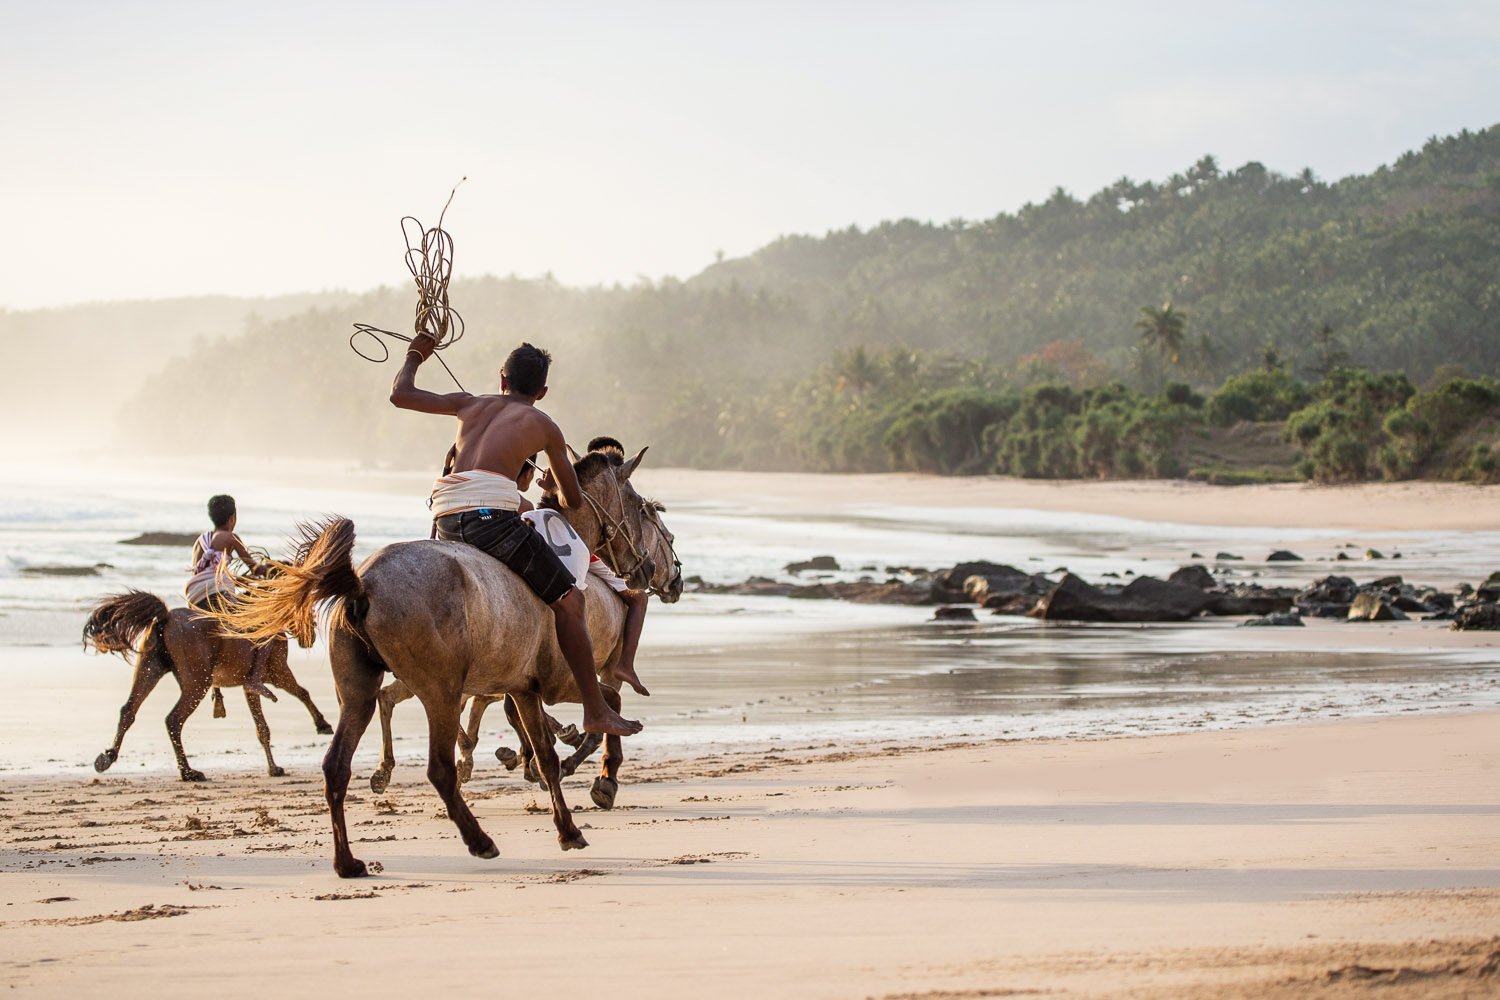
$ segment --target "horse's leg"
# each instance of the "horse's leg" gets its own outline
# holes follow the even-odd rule
[[[590,791],[591,800],[599,807],[607,810],[613,808],[619,787],[617,775],[624,758],[622,740],[619,736],[609,735],[605,742],[606,750],[601,762],[601,772],[592,785]],[[618,711],[620,702],[619,692],[603,686],[601,690],[606,701]]]
[[[600,734],[580,734],[580,741],[576,744],[570,744],[576,747],[573,753],[561,762],[561,772],[564,777],[571,776],[584,761],[595,752],[605,740]]]
[[[333,728],[315,705],[309,693],[296,679],[291,671],[284,650],[279,656],[273,651],[264,671],[264,679],[267,684],[277,687],[290,694],[301,702],[308,711],[314,723],[316,732],[325,735],[332,735]]]
[[[454,753],[462,707],[462,696],[458,694],[446,697],[434,692],[422,698],[429,720],[429,753],[428,778],[443,799],[450,817],[458,828],[461,836],[472,855],[483,858],[497,858],[499,851],[493,841],[482,829],[464,801],[459,788]]]
[[[134,721],[141,705],[160,680],[169,670],[158,655],[158,651],[154,646],[150,654],[139,657],[136,663],[131,691],[119,714],[119,722],[113,744],[96,758],[94,765],[97,772],[104,772],[117,760],[124,736]]]
[[[267,760],[268,775],[272,777],[285,777],[286,771],[275,763],[272,753],[269,728],[264,717],[259,694],[248,687],[243,689],[249,710],[255,725],[258,738],[263,748]]]
[[[477,746],[479,731],[483,715],[488,706],[501,699],[492,696],[476,695],[471,698],[468,724],[457,734],[460,751],[458,766],[458,776],[460,783],[465,783],[471,779],[474,763],[474,751]]]
[[[562,851],[585,848],[587,843],[574,823],[563,795],[559,761],[553,745],[552,736],[540,698],[531,692],[513,696],[523,725],[529,738],[539,773],[551,796],[553,817]]]
[[[366,864],[353,856],[349,846],[344,807],[345,797],[352,772],[351,761],[358,742],[374,714],[383,673],[379,665],[372,660],[359,638],[344,630],[336,630],[330,640],[330,661],[340,702],[340,712],[333,738],[323,762],[325,793],[333,829],[335,854],[334,867],[340,877],[349,878],[367,875]]]
[[[372,792],[382,794],[388,786],[395,765],[392,738],[391,718],[394,707],[397,703],[414,697],[411,691],[401,680],[397,679],[380,689],[378,699],[382,738],[382,759],[376,770],[372,774],[370,781]]]
[[[181,690],[180,698],[166,717],[166,726],[176,759],[182,781],[205,781],[205,775],[190,766],[183,748],[181,736],[185,721],[199,705],[209,690],[213,667],[213,654],[175,658],[180,665],[176,674]],[[200,669],[193,669],[188,663],[197,663]]]
[[[519,755],[511,755],[510,759],[500,754],[504,748],[497,749],[497,756],[505,765],[508,770],[513,770],[518,764],[522,766],[523,778],[527,781],[538,785],[543,782],[535,767],[536,755],[533,743],[522,722],[514,696],[506,695],[504,705],[508,721],[516,735],[521,749]]]

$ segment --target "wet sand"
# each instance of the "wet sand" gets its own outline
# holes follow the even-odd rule
[[[383,796],[357,781],[349,811],[356,853],[384,869],[372,879],[342,882],[332,874],[320,775],[305,769],[279,780],[249,773],[189,786],[167,776],[5,779],[0,791],[3,979],[30,995],[287,995],[606,991],[613,996],[972,997],[1038,993],[1069,996],[1488,996],[1500,991],[1500,712],[1371,719],[1119,739],[809,747],[627,762],[617,810],[578,809],[589,850],[562,855],[540,797],[485,755],[466,794],[502,852],[493,862],[468,857],[419,768],[403,767]],[[587,776],[568,781],[568,801],[587,807]]]

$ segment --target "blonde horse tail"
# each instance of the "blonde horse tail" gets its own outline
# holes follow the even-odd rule
[[[352,628],[364,604],[365,589],[351,561],[355,534],[352,520],[333,516],[322,522],[298,524],[302,539],[288,562],[269,561],[271,571],[266,578],[251,582],[248,590],[233,605],[217,615],[226,630],[259,643],[289,633],[305,646],[312,643],[319,609],[327,614],[330,629]]]
[[[160,632],[169,615],[168,607],[159,597],[148,592],[134,589],[106,598],[92,613],[83,626],[82,639],[85,648],[91,647],[101,653],[119,653],[123,655],[134,648],[139,638],[142,655],[146,654],[148,645],[162,642]]]

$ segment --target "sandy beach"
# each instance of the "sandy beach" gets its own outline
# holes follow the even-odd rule
[[[865,504],[894,503],[950,508],[985,508],[1063,511],[1193,525],[1233,525],[1276,528],[1334,528],[1354,531],[1449,530],[1500,530],[1500,486],[1431,482],[1403,482],[1334,486],[1294,483],[1224,487],[1178,480],[1101,481],[1089,480],[1031,480],[997,476],[941,477],[901,473],[839,476],[792,473],[744,473],[648,468],[641,477],[647,488],[668,493],[730,497],[749,493],[777,499],[789,509],[816,510]]]
[[[3,790],[4,979],[25,994],[101,998],[150,979],[154,996],[326,995],[329,989],[378,995],[482,989],[573,992],[602,989],[626,998],[711,994],[736,997],[1225,996],[1489,996],[1500,990],[1500,869],[1494,864],[1500,828],[1500,715],[1488,711],[1113,740],[996,742],[979,745],[820,747],[627,763],[619,808],[607,813],[588,806],[586,777],[570,778],[568,795],[591,847],[580,854],[559,854],[541,798],[488,760],[466,791],[503,854],[492,862],[468,857],[419,770],[408,767],[381,797],[356,780],[350,816],[356,852],[384,869],[370,880],[340,881],[332,873],[319,774],[302,772],[278,781],[247,773],[192,786],[164,777],[7,781]]]
[[[1495,710],[1497,633],[1450,632],[1442,622],[1311,623],[1305,629],[1239,630],[1229,620],[1147,628],[1052,628],[1028,621],[936,627],[925,609],[864,609],[832,602],[687,601],[654,619],[666,642],[652,651],[657,740],[630,748],[617,809],[593,808],[584,774],[566,784],[589,849],[561,854],[541,795],[495,763],[490,727],[467,796],[502,852],[493,862],[469,857],[423,773],[420,709],[398,710],[398,769],[387,793],[368,791],[377,730],[365,734],[348,814],[356,853],[381,871],[365,881],[336,878],[317,758],[323,745],[296,704],[269,713],[285,778],[266,778],[236,691],[227,723],[194,716],[186,743],[211,780],[184,785],[171,768],[160,721],[173,696],[149,701],[117,768],[98,777],[86,765],[107,740],[127,678],[118,662],[83,660],[70,641],[85,594],[64,579],[47,610],[17,602],[11,621],[58,621],[69,643],[7,646],[4,663],[16,681],[6,727],[18,749],[0,776],[0,971],[25,996],[107,997],[149,989],[156,997],[430,993],[436,990],[606,991],[624,997],[962,998],[1019,995],[1102,997],[1500,996],[1500,711]],[[997,522],[1027,510],[1109,516],[1046,543],[1071,560],[1138,559],[1144,547],[1176,566],[1189,545],[1241,538],[1248,561],[1285,537],[1309,555],[1302,578],[1343,570],[1364,579],[1395,570],[1449,584],[1495,562],[1496,489],[1418,483],[1336,490],[1305,486],[1219,488],[1170,483],[1043,483],[892,476],[826,477],[652,470],[640,486],[664,498],[703,557],[750,552],[722,572],[748,572],[820,550],[943,545],[1008,559],[1020,535],[903,534],[900,506],[927,504]],[[364,523],[400,538],[414,476],[368,474],[344,484]],[[1331,564],[1341,545],[1413,531],[1404,562]],[[297,672],[329,715],[336,709],[321,647],[298,660]],[[120,577],[175,580],[176,566],[124,553]],[[105,542],[138,527],[172,527],[149,510],[98,529]],[[79,561],[101,543],[61,535],[55,562]],[[882,502],[897,512],[872,528],[863,506]],[[289,492],[278,510],[298,511],[304,494]]]

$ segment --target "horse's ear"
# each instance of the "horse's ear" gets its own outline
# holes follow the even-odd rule
[[[578,461],[582,458],[570,444],[565,444],[567,452],[572,463],[576,465]]]
[[[632,474],[641,462],[649,446],[642,448],[635,457],[624,463],[618,478],[623,482],[629,479]]]

